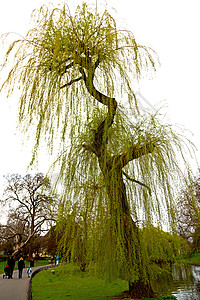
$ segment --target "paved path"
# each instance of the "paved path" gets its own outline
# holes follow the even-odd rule
[[[0,300],[27,300],[28,293],[28,289],[30,277],[29,279],[28,276],[26,272],[28,268],[24,268],[23,273],[23,275],[21,279],[18,279],[18,272],[16,269],[13,273],[13,279],[9,279],[5,278],[3,280],[3,274],[0,274]],[[41,267],[33,267],[32,270],[33,271]]]

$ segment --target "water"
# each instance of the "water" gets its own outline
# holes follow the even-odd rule
[[[200,268],[199,266],[195,266],[189,265],[190,266],[183,267],[175,266],[173,269],[172,275],[166,274],[165,275],[165,276],[160,277],[158,281],[154,282],[153,287],[154,285],[154,290],[156,290],[164,294],[171,294],[177,297],[178,300],[200,300]]]

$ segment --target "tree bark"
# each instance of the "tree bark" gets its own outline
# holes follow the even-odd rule
[[[129,283],[129,289],[128,293],[130,297],[134,299],[147,298],[151,298],[155,297],[156,294],[153,291],[150,283],[144,283],[144,281],[140,280],[137,281]]]

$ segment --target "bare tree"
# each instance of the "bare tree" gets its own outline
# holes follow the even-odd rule
[[[178,210],[177,208],[178,231],[181,236],[187,240],[193,243],[194,250],[198,250],[200,246],[200,175],[198,175],[189,186],[182,189],[177,205]]]
[[[6,225],[0,225],[1,235],[0,234],[1,249],[7,249],[6,252],[12,252],[18,248],[21,243],[21,242],[26,240],[28,236],[28,232],[25,221],[20,219],[16,213],[17,212],[9,212]]]
[[[56,211],[56,196],[51,194],[51,187],[50,180],[41,173],[39,173],[34,176],[28,174],[23,177],[18,174],[13,174],[6,177],[7,183],[6,187],[4,191],[4,197],[1,203],[5,204],[9,204],[9,216],[8,221],[6,226],[6,230],[7,238],[15,237],[16,249],[14,253],[16,255],[21,249],[25,247],[32,237],[36,234],[41,234],[42,231],[46,231],[55,219]]]

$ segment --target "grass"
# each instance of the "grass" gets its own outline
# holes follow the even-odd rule
[[[200,252],[195,252],[195,253],[189,256],[184,258],[185,259],[181,259],[181,262],[186,263],[192,264],[196,265],[194,264],[200,265]]]
[[[61,300],[70,298],[71,299],[91,300],[98,299],[107,299],[118,295],[124,291],[128,289],[128,282],[121,280],[117,280],[109,284],[104,281],[94,276],[90,276],[87,272],[81,272],[79,266],[69,264],[64,266],[58,267],[41,272],[34,277],[32,283],[33,299],[39,300],[52,299],[57,299]]]
[[[94,276],[90,275],[86,272],[81,272],[79,266],[75,265],[68,264],[66,265],[43,271],[39,273],[33,278],[32,283],[33,300],[52,300],[57,299],[61,300],[65,299],[76,300],[80,299],[81,300],[108,299],[112,299],[119,295],[123,292],[128,289],[128,282],[121,280],[117,280],[109,284],[104,281]],[[155,300],[176,299],[174,296],[169,296],[163,295],[153,299]]]
[[[47,265],[49,264],[48,260],[36,260],[35,259],[34,264],[35,267],[40,266]],[[4,262],[0,262],[0,274],[3,274],[4,272],[4,268],[7,263],[6,261]],[[28,268],[26,267],[30,266],[30,262],[29,262],[25,260],[25,267]],[[15,265],[14,271],[15,270],[19,269],[18,268],[18,263],[16,260]]]

